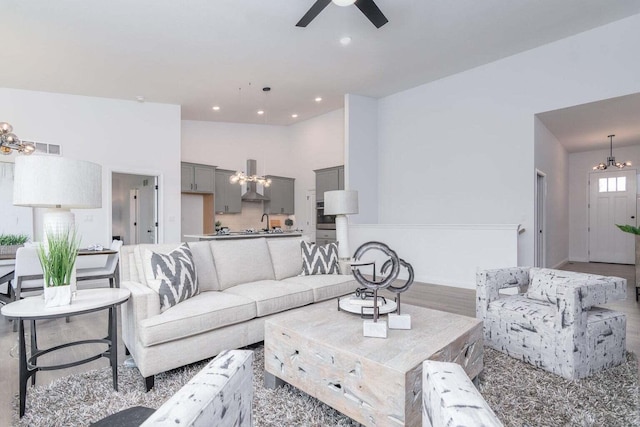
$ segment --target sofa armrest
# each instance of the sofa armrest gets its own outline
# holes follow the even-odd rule
[[[428,360],[423,363],[422,395],[423,427],[466,426],[476,426],[497,427],[503,425],[475,387],[461,366],[455,363],[432,361]]]
[[[493,301],[499,299],[499,290],[507,288],[518,287],[518,292],[523,293],[529,283],[529,267],[514,267],[508,268],[478,271],[476,275],[476,317],[480,319],[484,319],[489,304]]]
[[[158,426],[176,426],[176,420],[180,420],[180,426],[191,427],[208,427],[214,425],[221,427],[252,426],[253,374],[252,362],[254,352],[245,350],[232,350],[221,353],[197,374],[143,423],[141,427]]]
[[[129,300],[123,305],[121,310],[122,320],[122,338],[125,345],[135,356],[135,345],[137,338],[137,333],[139,322],[144,319],[160,314],[160,301],[157,293],[143,284],[132,281],[124,281],[119,285],[123,288],[128,289],[131,293]]]

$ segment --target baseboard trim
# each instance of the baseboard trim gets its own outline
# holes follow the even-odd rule
[[[566,259],[564,260],[552,267],[554,269],[560,269],[564,266],[570,262],[569,259]]]

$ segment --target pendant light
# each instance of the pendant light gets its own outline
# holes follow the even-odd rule
[[[600,163],[594,166],[592,170],[605,170],[612,166],[614,166],[621,169],[627,166],[631,166],[631,162],[628,161],[623,163],[619,162],[616,162],[614,155],[613,157],[612,147],[614,134],[608,136],[610,139],[610,155],[607,159],[606,163]]]

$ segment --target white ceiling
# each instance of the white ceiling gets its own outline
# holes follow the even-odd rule
[[[608,135],[614,134],[613,143],[613,148],[625,146],[640,145],[640,94],[628,95],[543,113],[536,115],[565,148],[569,153],[602,149],[609,149],[610,145]]]
[[[140,94],[148,101],[182,105],[182,119],[268,124],[290,124],[342,107],[344,93],[381,97],[639,13],[640,0],[375,0],[390,22],[377,30],[355,6],[343,7],[330,4],[306,29],[294,25],[316,0],[3,0],[0,34],[3,55],[0,70],[0,86],[14,88],[134,100]],[[354,41],[347,47],[340,45],[339,39],[348,34]],[[263,107],[268,113],[260,118],[255,112]],[[273,90],[266,95],[260,88],[269,85]],[[324,98],[320,104],[313,101],[316,95]],[[212,111],[213,104],[222,107],[219,112]]]

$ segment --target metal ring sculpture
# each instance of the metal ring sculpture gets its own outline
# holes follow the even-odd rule
[[[409,276],[404,285],[399,287],[393,286],[389,286],[388,290],[398,294],[406,291],[410,287],[413,282],[414,278],[414,271],[412,265],[406,262],[402,259],[399,260],[400,265],[407,269]],[[381,274],[384,275],[391,264],[391,260],[386,260],[381,269]]]
[[[373,241],[362,244],[356,251],[354,255],[355,261],[359,261],[366,252],[374,249],[379,250],[391,258],[385,262],[385,265],[390,262],[391,268],[389,275],[379,282],[371,281],[365,278],[359,270],[360,269],[355,269],[353,273],[357,282],[361,285],[374,290],[387,288],[396,280],[400,270],[400,261],[396,253],[385,244],[380,242]]]

